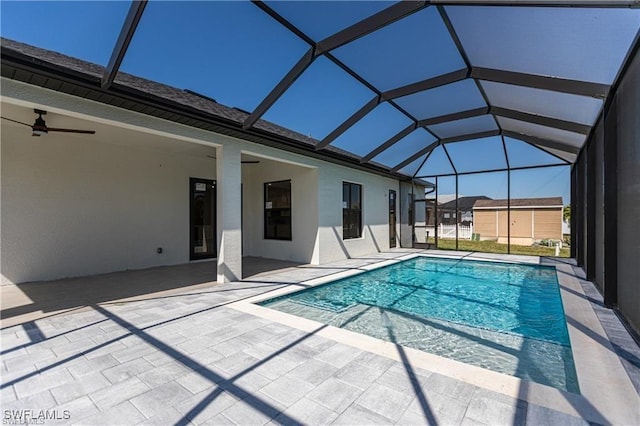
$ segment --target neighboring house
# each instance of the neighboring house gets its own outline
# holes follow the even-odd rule
[[[317,264],[385,251],[392,247],[412,247],[412,232],[408,222],[409,194],[424,194],[427,183],[374,164],[362,164],[360,158],[332,146],[316,151],[316,140],[260,119],[252,128],[242,128],[248,113],[182,90],[120,72],[108,90],[100,85],[105,68],[53,52],[2,38],[2,118],[2,136],[1,283],[9,284],[185,263],[202,259],[217,259],[211,265],[212,280],[224,282],[242,279],[242,256],[264,257]],[[38,118],[33,109],[48,111],[42,118],[52,128],[91,130],[96,134],[53,132],[33,138],[31,124]]]
[[[457,205],[455,198],[452,200],[442,204],[438,205],[438,216],[440,219],[439,223],[447,225],[452,225],[459,223],[467,225],[473,221],[473,208],[477,200],[491,200],[491,198],[484,196],[460,196],[457,200]]]
[[[521,245],[531,245],[536,241],[547,239],[562,241],[562,236],[563,203],[561,197],[552,197],[548,198],[541,198],[511,199],[509,205],[507,200],[477,200],[473,206],[474,218],[474,233],[480,234],[480,240],[496,240],[500,243],[507,243],[509,236],[512,244]],[[507,207],[511,209],[510,214]]]

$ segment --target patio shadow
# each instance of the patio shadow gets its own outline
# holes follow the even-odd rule
[[[216,281],[216,266],[214,262],[199,263],[159,267],[141,270],[116,272],[112,273],[51,281],[31,282],[1,287],[2,301],[0,314],[3,328],[41,318],[50,315],[107,302],[139,300],[186,291],[210,287]]]

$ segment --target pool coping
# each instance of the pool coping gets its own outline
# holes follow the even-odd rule
[[[581,286],[571,264],[553,261],[534,256],[488,255],[483,253],[455,252],[450,253],[434,252],[414,252],[391,259],[386,259],[353,269],[290,284],[270,292],[232,303],[228,307],[307,332],[314,331],[320,336],[398,361],[422,368],[486,389],[572,415],[581,417],[588,421],[603,424],[640,424],[640,398],[620,361]],[[577,376],[581,394],[575,394],[537,383],[460,362],[332,326],[257,305],[259,302],[401,262],[418,256],[514,263],[534,264],[555,267],[568,328]]]

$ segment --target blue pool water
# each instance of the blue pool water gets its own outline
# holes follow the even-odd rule
[[[493,370],[538,382],[573,392],[578,392],[577,380],[555,268],[541,266],[421,257],[417,257],[397,264],[260,303],[264,306],[390,341]]]

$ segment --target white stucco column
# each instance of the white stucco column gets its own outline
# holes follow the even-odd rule
[[[242,278],[241,227],[241,157],[240,148],[231,144],[217,148],[216,160],[217,176],[216,188],[217,194],[217,237],[218,241],[217,264],[217,282],[224,282],[238,281]]]

